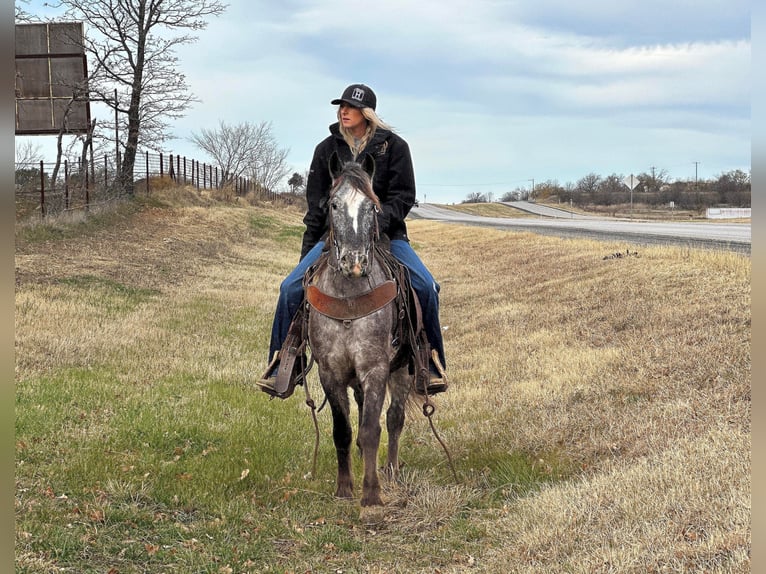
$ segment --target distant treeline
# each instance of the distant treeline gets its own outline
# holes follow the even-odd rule
[[[749,174],[738,169],[720,175],[718,178],[710,180],[668,182],[663,171],[652,174],[640,174],[637,178],[638,182],[631,193],[624,181],[626,177],[615,174],[606,177],[590,174],[582,178],[575,184],[560,185],[555,181],[544,181],[528,189],[518,188],[502,195],[498,201],[537,200],[548,200],[553,199],[579,206],[596,205],[608,206],[626,204],[632,201],[652,206],[672,205],[677,208],[697,210],[715,206],[740,207],[751,207],[751,179]],[[491,194],[471,193],[463,203],[479,203],[495,201]]]

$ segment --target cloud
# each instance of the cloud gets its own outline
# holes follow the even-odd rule
[[[521,185],[530,178],[573,181],[590,172],[641,172],[654,165],[683,178],[697,160],[701,178],[729,169],[750,168],[750,4],[742,0],[652,0],[620,2],[609,0],[543,0],[514,2],[497,0],[396,0],[364,4],[347,0],[239,0],[198,34],[198,42],[179,50],[179,61],[194,93],[203,101],[173,126],[180,139],[172,143],[174,151],[192,156],[197,153],[184,139],[191,131],[226,123],[271,121],[279,143],[290,150],[289,161],[299,173],[306,169],[315,145],[325,136],[336,111],[329,103],[348,83],[364,81],[378,93],[379,113],[410,142],[419,185],[446,200],[462,200],[475,184]]]

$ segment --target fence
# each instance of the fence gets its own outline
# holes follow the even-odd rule
[[[126,195],[118,181],[119,170],[117,166],[119,159],[105,155],[101,161],[63,160],[57,169],[54,163],[39,162],[15,164],[15,179],[16,219],[24,219],[36,214],[43,218],[49,215],[76,210],[89,210],[92,206],[112,201]],[[133,173],[134,191],[151,192],[152,180],[168,178],[180,185],[194,186],[198,191],[230,187],[236,195],[242,196],[252,191],[271,198],[276,194],[263,189],[256,183],[246,177],[228,178],[217,167],[178,155],[143,152],[137,156]]]
[[[244,195],[250,191],[257,190],[259,186],[248,178],[242,177],[231,179],[226,179],[217,166],[208,165],[195,160],[177,155],[151,154],[146,152],[143,156],[146,191],[150,189],[150,177],[168,177],[179,184],[195,186],[198,190],[205,189],[218,189],[226,185],[232,186],[236,195]],[[134,172],[140,168],[138,157]]]

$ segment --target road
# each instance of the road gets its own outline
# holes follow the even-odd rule
[[[609,241],[624,240],[640,244],[666,244],[725,249],[749,254],[751,249],[751,223],[689,222],[675,222],[615,219],[580,215],[550,207],[526,202],[511,202],[507,204],[538,217],[509,218],[487,217],[458,212],[431,204],[421,204],[411,210],[410,217],[473,225],[481,225],[500,229],[517,230],[567,237],[579,237]]]

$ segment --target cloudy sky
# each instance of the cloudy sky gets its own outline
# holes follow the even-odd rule
[[[199,100],[172,128],[176,137],[166,151],[208,161],[188,140],[190,133],[217,126],[220,119],[230,124],[269,121],[280,146],[289,149],[288,163],[300,174],[307,169],[315,145],[328,134],[327,126],[335,120],[335,107],[329,104],[349,83],[367,83],[378,95],[378,113],[411,144],[420,201],[457,203],[473,192],[490,193],[498,199],[504,192],[552,179],[565,186],[590,173],[627,175],[663,169],[672,180],[709,179],[733,169],[750,170],[751,136],[750,96],[751,80],[750,1],[740,0],[579,0],[383,0],[373,3],[344,0],[230,0],[228,10],[198,34],[198,41],[177,53],[191,90]],[[30,13],[43,14],[36,0],[26,7]]]

